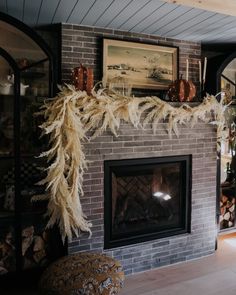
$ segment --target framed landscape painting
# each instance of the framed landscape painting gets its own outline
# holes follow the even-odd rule
[[[178,61],[178,48],[132,42],[108,39],[103,39],[103,82],[107,85],[117,78],[123,78],[132,88],[153,89],[167,89],[172,82],[178,78],[177,59]]]

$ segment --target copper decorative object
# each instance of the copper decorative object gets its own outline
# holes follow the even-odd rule
[[[187,101],[187,102],[192,101],[196,94],[196,88],[192,81],[183,79],[181,75],[181,79],[176,80],[171,84],[167,94],[171,100],[172,101],[178,101],[182,102]]]
[[[87,68],[81,64],[79,65],[81,66],[73,68],[72,75],[73,83],[75,87],[76,90],[87,91],[87,92],[90,96],[93,86],[93,81],[94,83],[93,76],[93,69],[89,68]]]

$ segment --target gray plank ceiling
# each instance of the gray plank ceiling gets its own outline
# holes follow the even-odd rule
[[[35,26],[46,25],[54,23],[70,23],[77,24],[122,30],[133,32],[150,34],[172,38],[207,43],[232,43],[236,42],[236,17],[181,5],[173,3],[169,3],[159,0],[0,0],[0,11],[8,14],[22,21],[31,26]]]

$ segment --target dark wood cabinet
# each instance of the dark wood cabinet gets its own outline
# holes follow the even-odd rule
[[[43,202],[31,202],[34,195],[42,194],[46,188],[37,184],[44,176],[45,161],[37,157],[47,146],[45,139],[41,139],[39,126],[41,118],[35,115],[39,110],[44,100],[52,96],[55,84],[54,75],[54,58],[44,41],[30,29],[20,22],[10,17],[0,13],[0,30],[6,33],[0,35],[0,275],[5,275],[15,272],[21,272],[28,269],[44,267],[53,259],[64,254],[64,248],[60,242],[60,236],[56,235],[59,243],[57,249],[52,249],[52,239],[53,231],[45,229],[47,221],[44,216],[47,204]]]

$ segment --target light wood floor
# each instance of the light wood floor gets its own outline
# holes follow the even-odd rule
[[[228,235],[222,236],[219,239],[219,250],[213,255],[193,261],[181,263],[175,265],[141,273],[136,275],[128,276],[125,282],[125,286],[119,295],[236,295],[236,234],[232,234]]]
[[[219,242],[219,250],[213,255],[193,261],[182,263],[167,267],[160,268],[155,270],[144,272],[139,274],[126,277],[125,286],[119,294],[120,295],[236,295],[236,233],[229,235],[220,237]],[[4,292],[0,285],[0,295],[38,295],[38,291],[30,289],[6,291]]]

